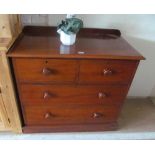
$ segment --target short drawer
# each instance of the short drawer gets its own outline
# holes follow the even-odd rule
[[[25,125],[53,125],[73,124],[79,124],[96,123],[113,122],[117,120],[119,112],[119,108],[113,107],[92,106],[74,106],[62,107],[44,106],[38,107],[40,106],[26,106],[24,110],[25,116]]]
[[[87,86],[83,86],[77,85],[79,86],[73,85],[38,85],[26,84],[22,84],[20,87],[20,92],[22,103],[26,105],[59,105],[57,104],[64,105],[69,105],[80,104],[84,105],[89,104],[102,105],[118,105],[122,104],[128,89],[127,86],[95,86],[91,85]]]
[[[20,58],[21,59],[16,58],[14,60],[13,58],[14,69],[15,67],[16,76],[17,80],[21,82],[51,82],[58,83],[69,82],[73,82],[76,80],[77,74],[77,61],[71,60],[52,59],[46,59]]]
[[[79,83],[87,83],[104,84],[127,84],[132,78],[134,74],[138,64],[137,61],[111,60],[81,60],[80,63],[80,70],[79,79]]]

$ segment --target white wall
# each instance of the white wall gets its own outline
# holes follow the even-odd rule
[[[150,96],[155,98],[155,86],[154,86],[151,92]]]
[[[128,96],[139,96],[144,97],[151,96],[155,96],[155,15],[109,15],[97,14],[99,15],[93,14],[81,14],[76,16],[84,20],[84,27],[108,28],[113,28],[120,29],[122,33],[122,36],[136,49],[146,57],[146,60],[141,62],[133,82],[130,90]],[[58,14],[54,15],[22,15],[22,20],[24,25],[49,25],[54,26],[58,24],[61,20],[61,19],[65,18],[65,15],[61,14],[62,15]]]

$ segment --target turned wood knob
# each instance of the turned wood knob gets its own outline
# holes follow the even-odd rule
[[[44,75],[48,75],[52,74],[52,70],[48,68],[43,68],[42,72]]]
[[[106,93],[99,92],[98,95],[99,99],[101,99],[107,97]]]
[[[43,98],[46,99],[51,98],[53,96],[48,92],[44,92]]]
[[[46,119],[52,118],[54,115],[53,115],[49,112],[47,112],[44,117]]]
[[[114,72],[110,69],[104,69],[103,72],[104,75],[112,75],[113,73]]]
[[[98,118],[103,117],[103,114],[101,113],[96,112],[94,113],[93,114],[93,118]]]

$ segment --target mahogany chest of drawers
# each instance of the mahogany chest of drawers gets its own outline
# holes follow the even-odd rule
[[[81,30],[77,38],[75,45],[69,46],[65,46],[61,44],[57,35],[55,27],[25,27],[21,35],[8,54],[10,62],[13,66],[13,72],[16,80],[15,84],[17,87],[17,94],[19,97],[19,106],[23,120],[23,132],[45,132],[68,131],[95,131],[112,130],[117,129],[117,122],[121,109],[123,103],[125,99],[134,76],[140,60],[145,59],[122,38],[119,30],[93,29],[87,28]]]

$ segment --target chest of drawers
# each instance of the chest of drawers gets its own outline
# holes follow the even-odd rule
[[[95,131],[112,130],[117,129],[117,121],[124,101],[134,76],[140,60],[145,59],[120,36],[120,32],[117,30],[83,29],[80,32],[75,45],[71,46],[63,46],[59,41],[55,28],[45,27],[27,27],[23,30],[23,34],[9,52],[10,62],[13,66],[13,72],[15,76],[17,89],[17,94],[19,97],[19,106],[21,109],[21,115],[23,119],[23,132],[45,132],[68,131]]]

